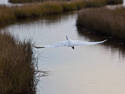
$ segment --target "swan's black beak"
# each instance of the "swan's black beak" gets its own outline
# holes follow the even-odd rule
[[[74,51],[74,46],[72,48]]]

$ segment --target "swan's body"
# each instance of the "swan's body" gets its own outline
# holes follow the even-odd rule
[[[72,47],[73,50],[74,48],[74,46],[78,46],[89,45],[94,45],[102,43],[106,41],[107,40],[96,42],[86,42],[78,40],[73,40],[69,39],[66,35],[66,41],[64,41],[58,42],[52,45],[45,45],[41,47],[35,46],[35,48],[51,48],[62,47],[66,47],[64,46],[68,47]]]

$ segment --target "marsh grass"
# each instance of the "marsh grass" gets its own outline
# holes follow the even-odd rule
[[[41,17],[44,16],[48,16],[52,15],[63,14],[63,13],[75,10],[78,10],[82,8],[95,7],[100,7],[106,5],[107,3],[108,5],[107,0],[87,0],[89,1],[83,0],[75,0],[73,1],[59,1],[61,2],[55,1],[51,1],[39,3],[34,3],[26,4],[22,6],[14,6],[10,7],[4,6],[0,6],[0,26],[6,25],[12,23],[16,22],[16,21],[28,19]],[[115,0],[118,1],[120,0]]]
[[[75,10],[78,10],[84,7],[85,7],[85,3],[81,1],[65,2],[52,2],[48,1],[50,2],[38,3],[28,4],[21,6],[16,6],[10,7],[4,6],[0,6],[0,26],[6,25],[12,23],[16,22],[17,21],[27,19],[36,18],[44,16],[47,16],[59,14],[63,14],[63,13]]]
[[[36,87],[35,76],[35,69],[32,55],[32,51],[30,43],[26,43],[24,42],[22,43],[17,41],[8,34],[6,33],[0,33],[0,45],[1,43],[0,50],[0,94],[35,94]]]
[[[84,7],[85,7],[85,2],[80,1],[70,2],[53,2],[49,1],[49,2],[40,3],[32,4],[28,4],[21,7],[16,7],[14,11],[14,12],[17,18],[18,17],[20,16],[28,18],[29,17],[48,16],[48,15],[51,16],[49,15],[61,14],[66,12],[80,9]]]
[[[0,26],[1,26],[11,23],[15,22],[16,18],[14,12],[13,14],[13,9],[11,8],[9,8],[5,6],[0,6]]]
[[[80,28],[86,28],[94,31],[95,32],[99,33],[103,35],[108,35],[116,38],[125,39],[125,8],[121,8],[113,10],[112,10],[105,8],[97,8],[93,9],[87,9],[83,10],[80,12],[79,13],[78,19],[77,22],[77,26]]]

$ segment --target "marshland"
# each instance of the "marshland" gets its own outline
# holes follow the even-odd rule
[[[0,45],[0,93],[3,94],[85,94],[83,93],[90,94],[92,93],[97,94],[124,94],[125,80],[124,82],[125,76],[125,40],[124,35],[125,29],[124,25],[125,15],[125,11],[122,0],[98,0],[68,1],[56,0],[52,1],[30,0],[13,0],[6,1],[0,2],[6,5],[0,5]],[[56,48],[49,48],[37,49],[32,46],[35,45],[41,45],[51,44],[60,41],[66,40],[65,37],[67,34],[69,38],[76,40],[87,41],[99,41],[107,39],[106,43],[91,46],[87,46],[75,47],[75,50],[66,47]]]

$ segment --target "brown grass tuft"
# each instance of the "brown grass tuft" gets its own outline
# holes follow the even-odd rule
[[[0,94],[35,94],[35,82],[34,84],[35,79],[34,75],[35,70],[34,68],[34,64],[32,60],[32,51],[30,43],[23,43],[16,41],[8,34],[3,33],[2,35],[0,32],[0,45],[1,43],[0,50]]]
[[[113,10],[108,9],[104,8],[97,8],[93,9],[87,9],[80,12],[78,18],[77,22],[77,26],[84,28],[90,29],[96,31],[97,33],[101,33],[109,35],[113,35],[111,36],[118,38],[125,39],[125,9],[123,8],[121,8]]]
[[[8,24],[13,22],[11,21],[15,22],[16,18],[14,12],[13,14],[13,9],[11,8],[9,8],[5,6],[0,6],[0,25],[2,26]]]

